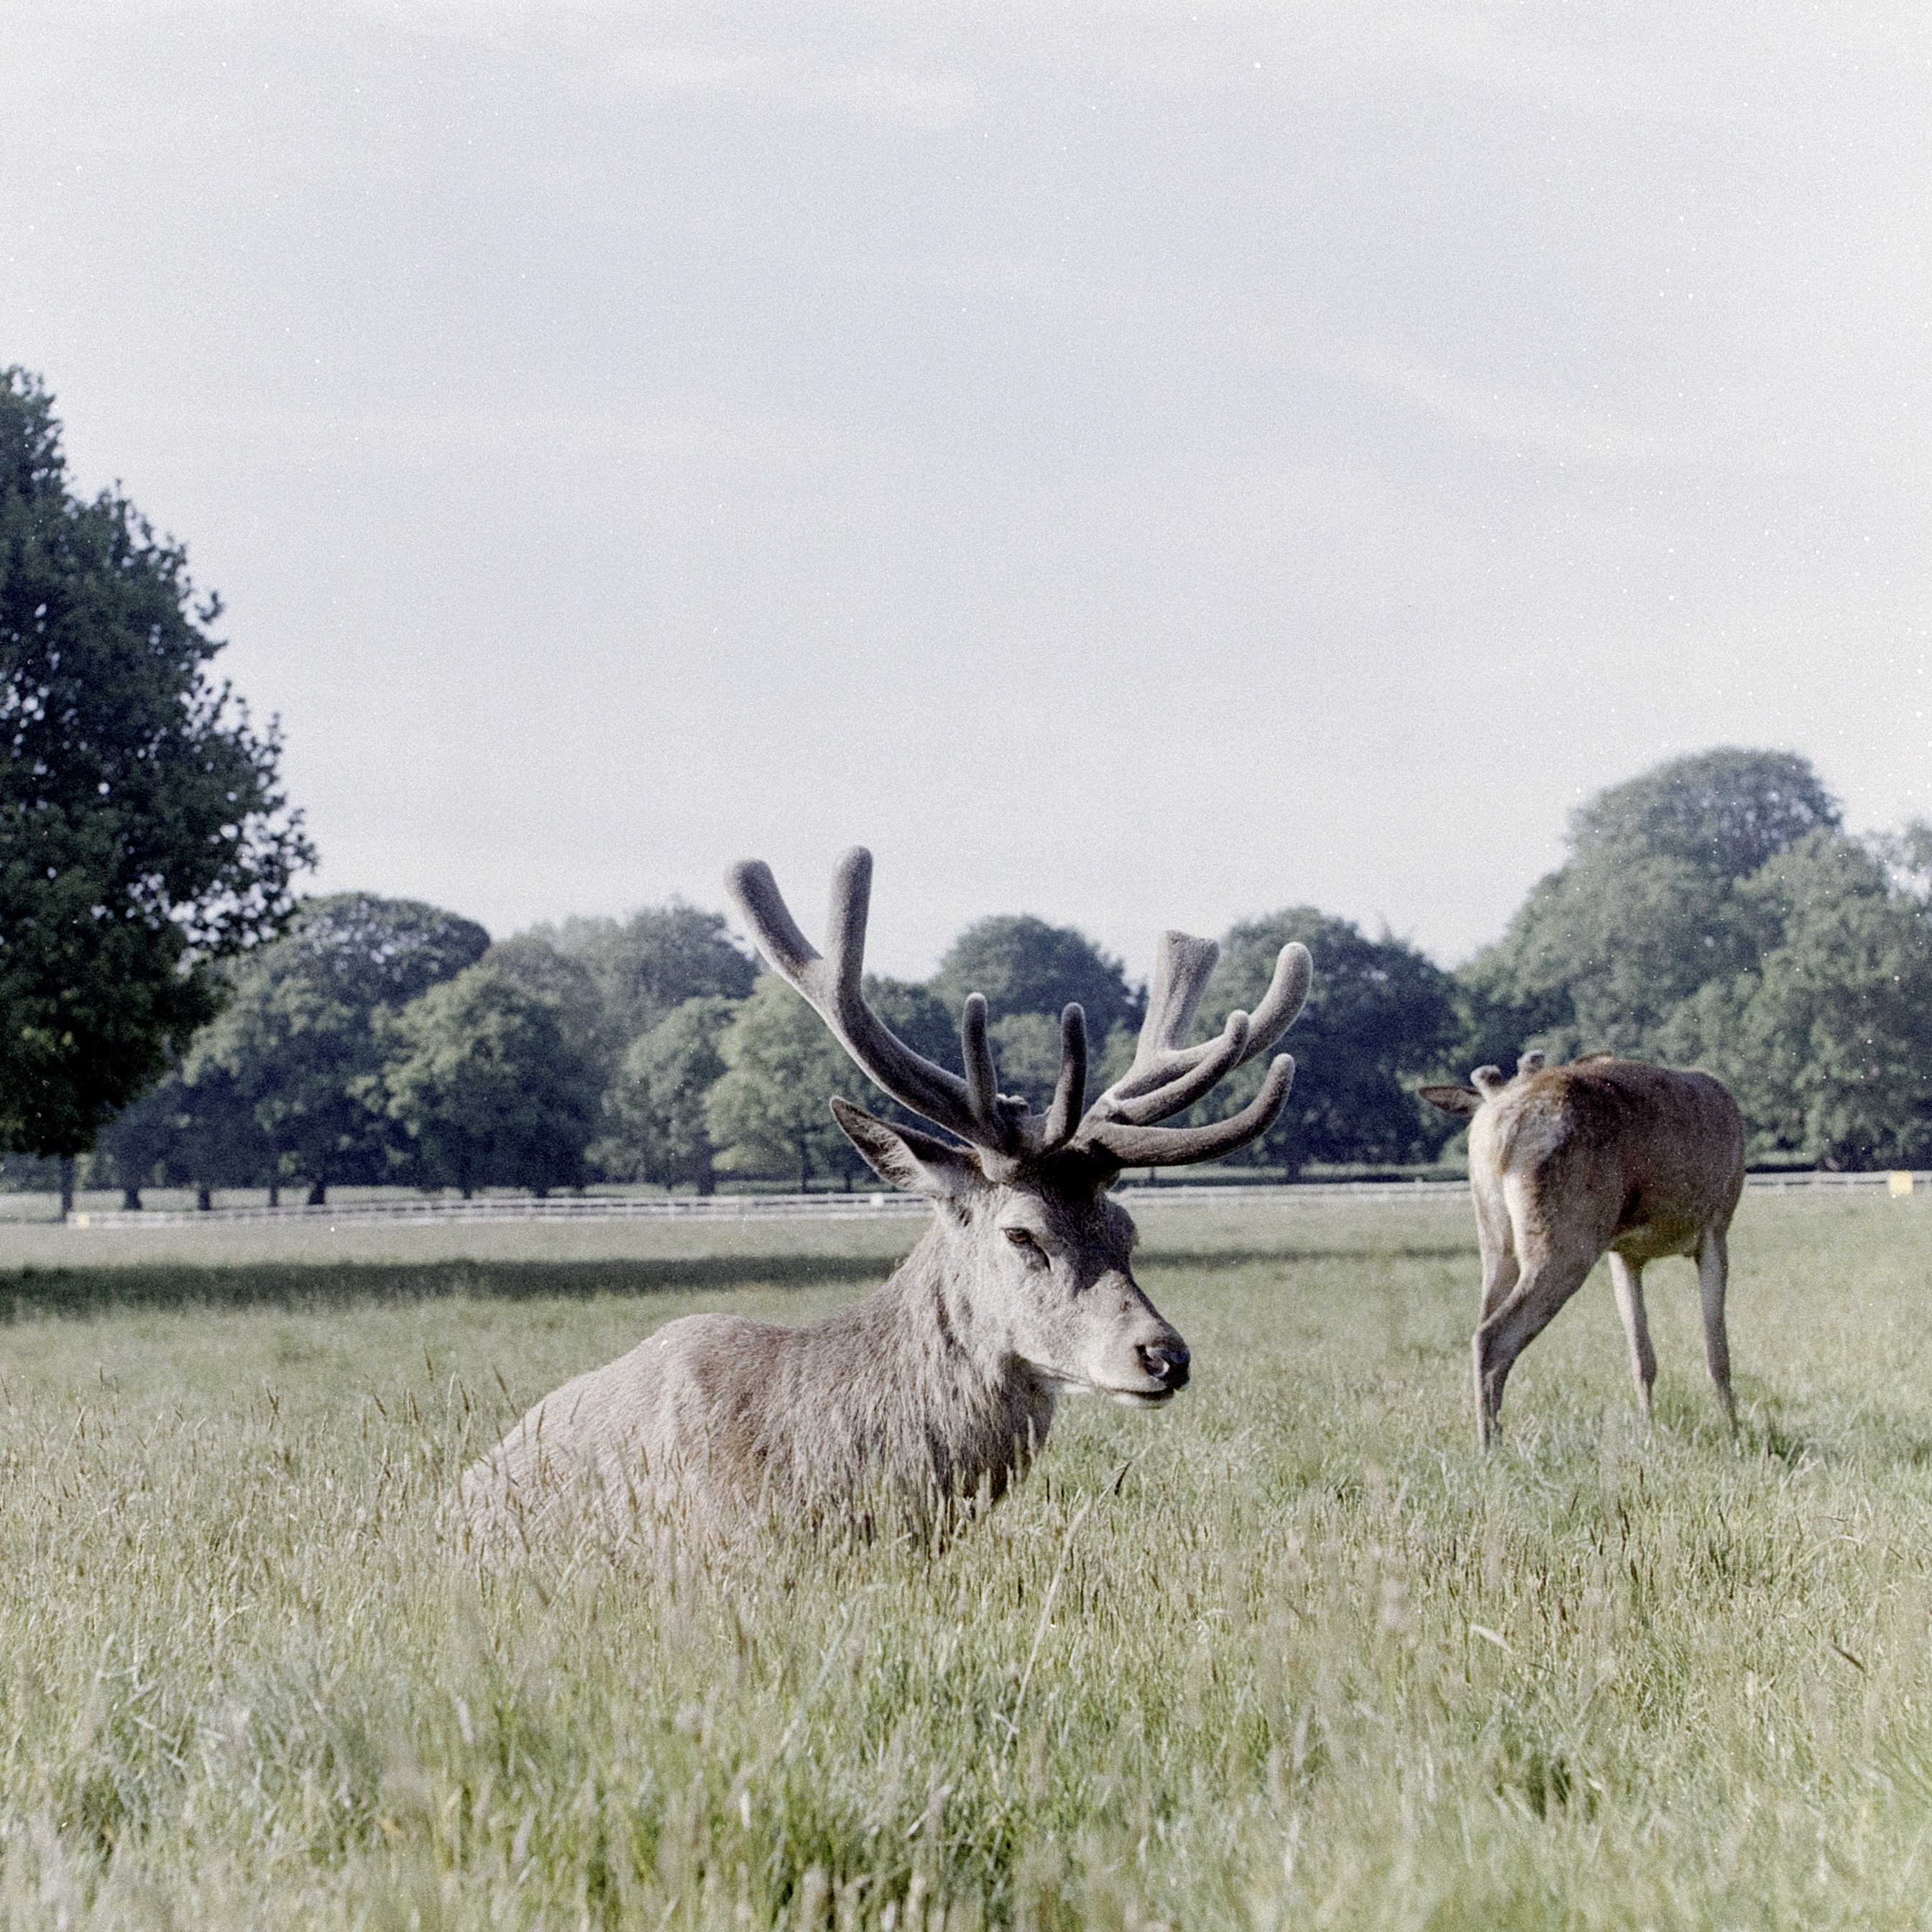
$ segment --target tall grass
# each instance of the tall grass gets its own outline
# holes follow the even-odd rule
[[[0,1914],[24,1926],[1538,1926],[1918,1924],[1932,1914],[1932,1216],[1918,1202],[1754,1201],[1737,1232],[1733,1326],[1744,1437],[1728,1443],[1703,1380],[1690,1269],[1652,1270],[1659,1423],[1638,1424],[1607,1289],[1594,1280],[1518,1369],[1500,1454],[1478,1456],[1466,1383],[1476,1263],[1463,1208],[1366,1207],[1148,1218],[1143,1280],[1196,1348],[1196,1385],[1159,1415],[1070,1404],[1030,1482],[949,1548],[776,1549],[760,1563],[621,1563],[593,1552],[537,1573],[478,1574],[445,1515],[456,1472],[526,1400],[673,1314],[714,1304],[802,1319],[858,1292],[860,1280],[639,1297],[576,1280],[517,1298],[511,1264],[433,1282],[325,1269],[250,1306],[143,1307],[135,1276],[106,1313],[16,1318],[0,1349]]]

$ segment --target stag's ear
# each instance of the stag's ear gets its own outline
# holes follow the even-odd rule
[[[1480,1106],[1482,1096],[1469,1089],[1455,1085],[1425,1085],[1418,1089],[1420,1096],[1444,1113],[1459,1117],[1472,1116]]]
[[[985,1178],[972,1150],[909,1127],[891,1126],[838,1096],[830,1102],[838,1124],[875,1173],[893,1187],[939,1201],[957,1202]]]

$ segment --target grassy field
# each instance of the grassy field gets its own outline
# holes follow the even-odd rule
[[[1160,1414],[1070,1404],[1040,1471],[1017,1496],[947,1550],[780,1551],[755,1570],[612,1565],[479,1577],[442,1515],[458,1468],[524,1402],[677,1313],[714,1305],[805,1319],[878,1280],[916,1226],[404,1230],[351,1251],[250,1247],[248,1228],[104,1248],[51,1230],[0,1238],[0,1923],[20,1927],[883,1926],[1806,1927],[1932,1922],[1932,1209],[1922,1201],[1756,1198],[1739,1217],[1732,1305],[1744,1441],[1723,1438],[1702,1372],[1690,1268],[1652,1270],[1659,1421],[1639,1426],[1610,1293],[1600,1272],[1513,1378],[1502,1452],[1478,1457],[1466,1382],[1476,1266],[1466,1206],[1324,1206],[1145,1214],[1143,1281],[1196,1348],[1196,1385]]]

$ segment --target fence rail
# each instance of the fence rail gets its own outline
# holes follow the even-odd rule
[[[524,1222],[833,1220],[914,1216],[928,1211],[922,1198],[895,1192],[874,1192],[784,1196],[612,1196],[362,1201],[333,1204],[76,1212],[65,1217],[69,1228],[98,1231],[260,1223],[318,1224],[332,1228],[367,1223],[452,1224]],[[1154,1208],[1264,1204],[1286,1209],[1325,1201],[1423,1202],[1467,1196],[1468,1183],[1454,1180],[1214,1185],[1198,1184],[1130,1186],[1120,1192],[1136,1211]],[[1900,1196],[1932,1188],[1932,1171],[1910,1172],[1758,1174],[1747,1177],[1747,1189],[1753,1192],[1884,1191]]]

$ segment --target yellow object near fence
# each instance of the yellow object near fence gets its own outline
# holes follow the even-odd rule
[[[1888,1192],[1893,1197],[1909,1196],[1913,1192],[1914,1178],[1911,1172],[1893,1171],[1888,1174]]]

